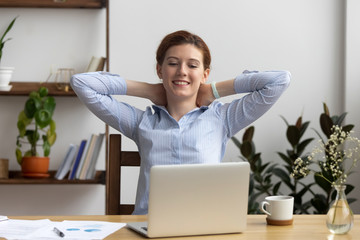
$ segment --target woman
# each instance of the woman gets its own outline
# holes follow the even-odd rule
[[[157,74],[163,83],[155,84],[126,80],[118,75],[102,72],[77,74],[72,77],[71,84],[73,89],[84,104],[102,120],[136,142],[141,158],[141,165],[134,214],[147,214],[149,173],[152,166],[159,164],[219,163],[223,158],[227,141],[239,131],[263,115],[276,101],[288,86],[290,79],[290,73],[285,71],[255,72],[245,72],[234,79],[210,84],[206,84],[210,71],[211,56],[208,48],[204,41],[199,37],[186,31],[177,31],[166,36],[161,43],[157,51]],[[114,99],[110,95],[124,95],[135,96],[149,99],[157,105],[148,108],[144,111]],[[241,93],[249,94],[232,102],[224,104],[214,100],[221,97]]]

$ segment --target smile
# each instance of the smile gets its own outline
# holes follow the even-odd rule
[[[172,82],[176,85],[188,85],[191,83],[184,81],[174,81]]]

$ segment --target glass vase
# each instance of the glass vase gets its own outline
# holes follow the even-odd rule
[[[351,230],[351,229],[353,225],[353,215],[352,210],[351,210],[347,201],[346,195],[345,193],[346,185],[335,185],[335,189],[337,192],[336,198],[334,202],[332,204],[327,214],[327,218],[326,222],[327,226],[331,233],[338,234],[344,234]]]

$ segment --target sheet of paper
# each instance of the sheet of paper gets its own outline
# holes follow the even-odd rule
[[[48,219],[36,220],[20,220],[8,219],[10,220],[1,221],[0,224],[0,237],[3,237],[7,239],[24,239],[32,233],[38,230],[43,228],[51,223],[52,222]]]
[[[63,239],[72,240],[77,240],[77,238],[70,238],[69,236],[61,237],[54,231],[54,227],[59,228],[57,227],[63,223],[60,222],[51,222],[51,224],[47,225],[40,229],[38,229],[20,240],[28,240],[32,239],[41,240],[59,240]]]
[[[0,222],[0,237],[3,237],[9,240],[14,239],[19,239],[23,240],[28,239],[46,240],[61,239],[73,240],[90,239],[103,239],[126,225],[125,223],[119,223],[99,221],[73,221],[53,222],[48,219],[38,220],[14,220],[11,219]],[[65,234],[65,236],[61,237],[55,233],[54,228],[55,227]]]
[[[73,239],[102,239],[120,229],[126,225],[125,223],[106,222],[102,221],[63,221],[57,225],[57,228],[62,231],[65,235],[64,239],[70,238]]]

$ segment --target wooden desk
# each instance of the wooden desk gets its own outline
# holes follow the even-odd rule
[[[246,232],[239,234],[212,235],[206,236],[183,237],[175,238],[161,238],[164,240],[168,239],[201,240],[213,239],[220,240],[258,240],[269,239],[280,240],[284,239],[288,240],[295,239],[312,239],[332,240],[345,239],[360,239],[360,215],[355,215],[353,228],[350,232],[344,235],[332,235],[325,226],[325,215],[298,215],[294,216],[294,224],[290,226],[270,226],[266,225],[265,215],[248,215],[248,222]],[[124,216],[108,215],[94,216],[86,215],[84,216],[24,216],[8,217],[12,219],[29,219],[33,220],[38,219],[49,219],[54,221],[71,220],[91,220],[117,222],[123,222],[146,221],[146,216]],[[115,239],[124,239],[128,240],[137,239],[147,239],[130,230],[125,227],[107,237],[108,240]]]

